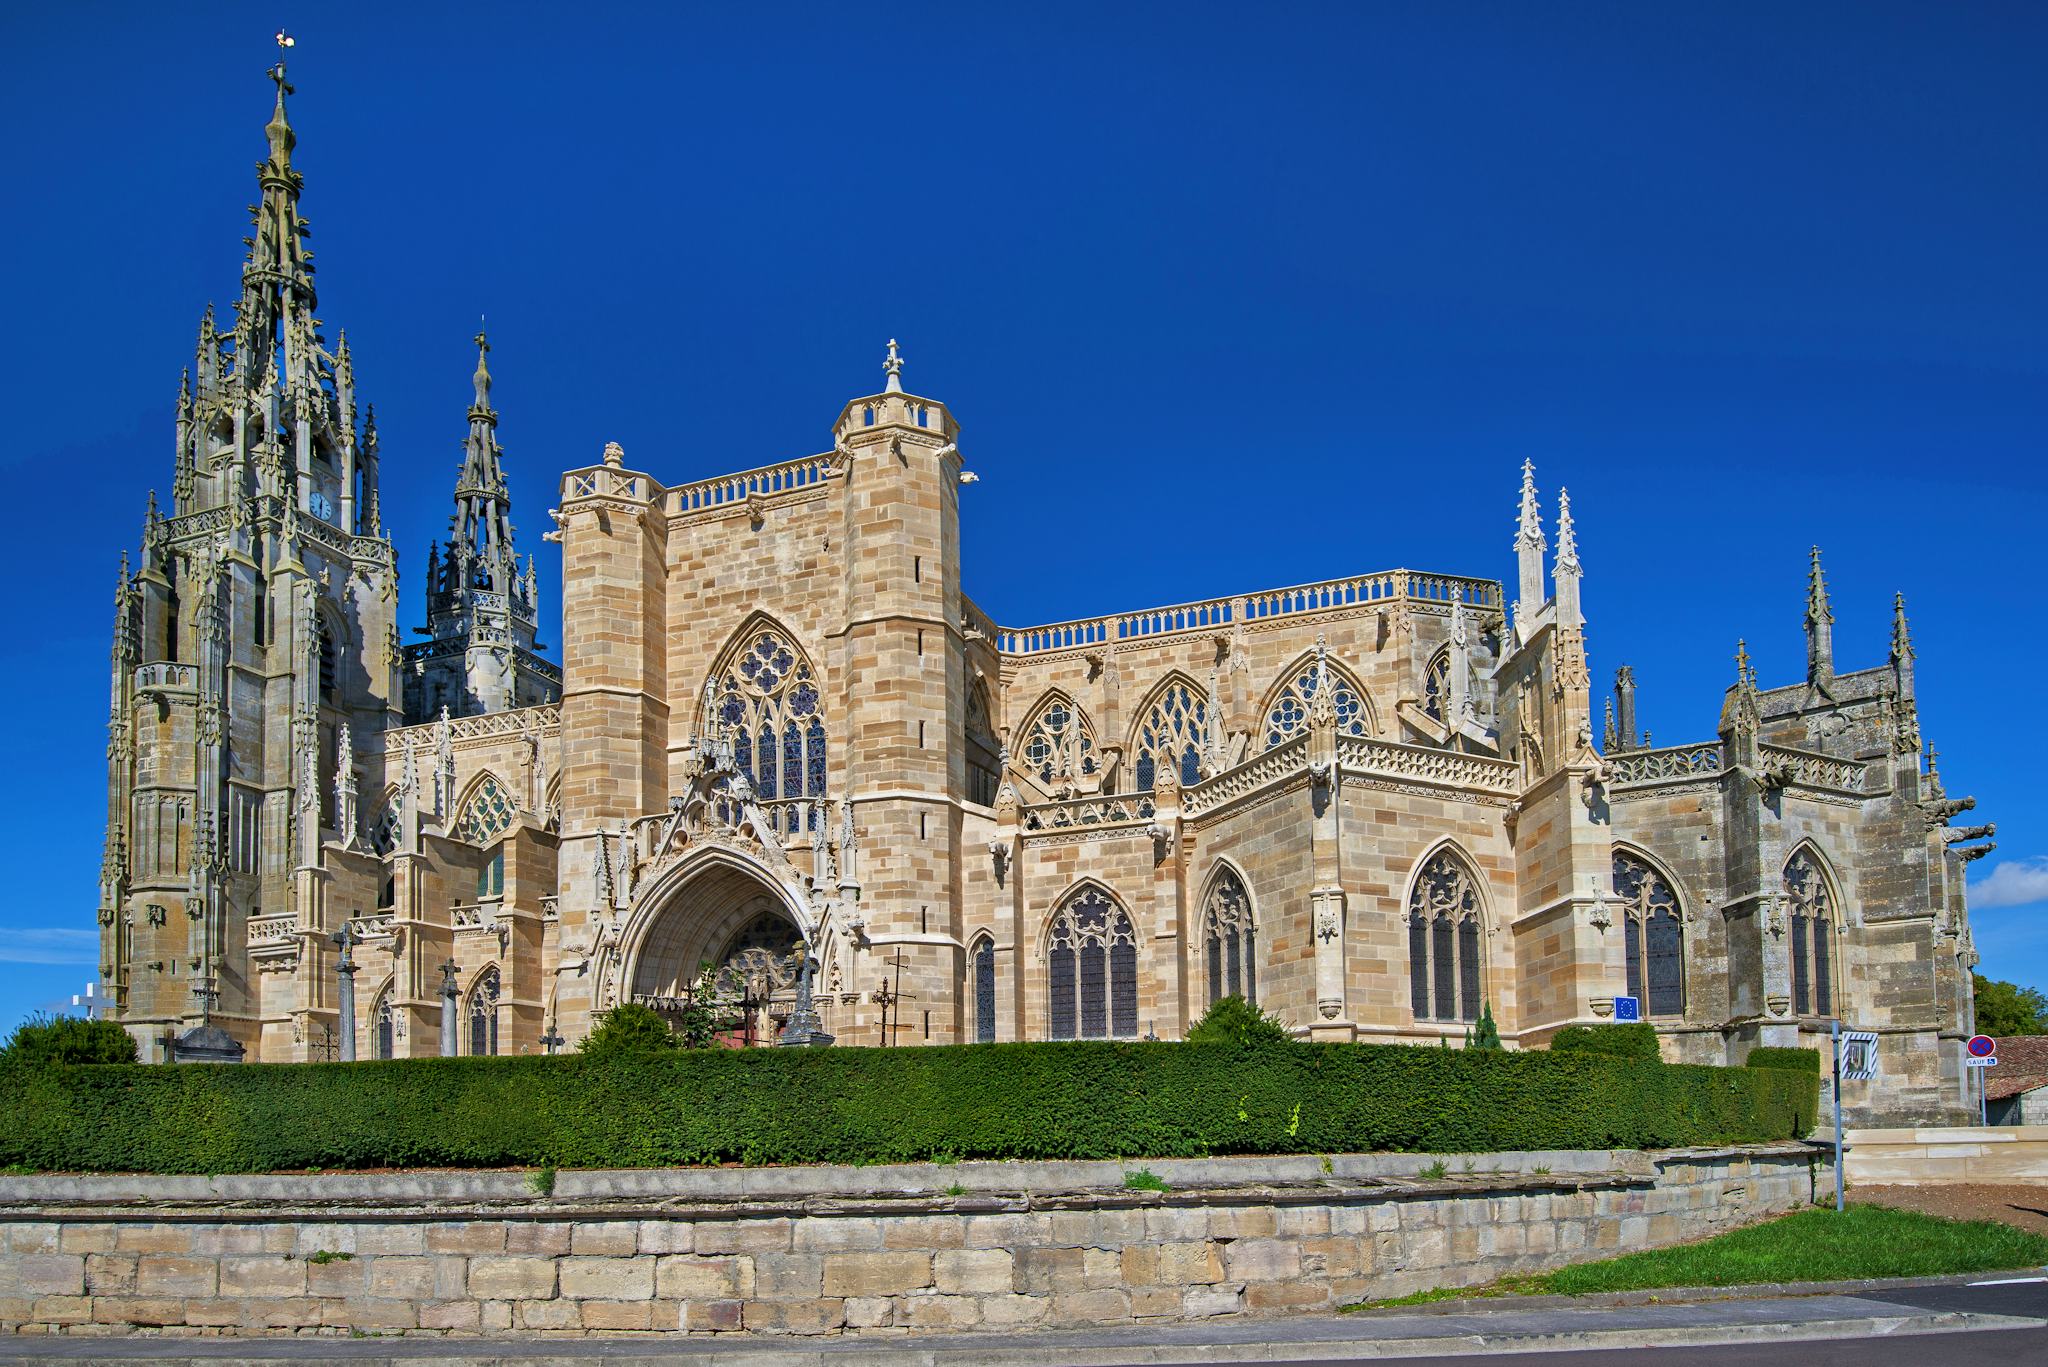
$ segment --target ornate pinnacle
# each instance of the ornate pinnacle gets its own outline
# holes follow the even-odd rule
[[[1891,658],[1894,664],[1913,659],[1915,655],[1911,642],[1902,592],[1895,593],[1891,649]]]
[[[480,330],[472,340],[479,350],[477,365],[473,377],[475,388],[475,404],[478,409],[487,409],[491,382],[486,360],[490,347],[480,319]]]
[[[900,378],[903,362],[898,351],[898,342],[892,338],[887,345],[887,354],[883,368],[887,377],[884,392],[891,393],[903,393]]]
[[[1560,509],[1558,527],[1558,547],[1555,568],[1558,573],[1577,575],[1581,568],[1576,549],[1575,531],[1571,516],[1568,490],[1560,488]]]
[[[1751,663],[1746,650],[1746,641],[1739,638],[1736,658],[1738,676],[1737,681],[1738,685],[1751,686],[1754,682],[1754,678]]]
[[[1834,621],[1829,607],[1827,592],[1821,562],[1821,554],[1817,545],[1812,548],[1809,583],[1809,596],[1805,621],[1810,625]]]
[[[1523,467],[1517,542],[1517,547],[1526,546],[1541,549],[1545,544],[1540,519],[1532,460],[1525,459]]]

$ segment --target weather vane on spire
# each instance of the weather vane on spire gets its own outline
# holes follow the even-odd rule
[[[285,53],[295,46],[296,39],[281,28],[274,36],[280,54],[279,60],[269,73],[282,90],[288,90],[285,81]]]

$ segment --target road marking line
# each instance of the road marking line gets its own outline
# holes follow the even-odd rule
[[[2048,1277],[2036,1276],[1971,1282],[1967,1284],[1972,1287],[1997,1286],[2023,1284],[2031,1284],[2048,1282]]]

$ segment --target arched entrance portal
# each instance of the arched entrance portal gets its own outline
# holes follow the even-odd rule
[[[803,936],[779,889],[747,868],[721,862],[702,870],[683,884],[650,919],[631,960],[628,998],[671,1016],[692,998],[708,967],[719,1000],[729,1005],[735,1018],[729,1037],[734,1044],[770,1043],[794,1006],[803,958]]]

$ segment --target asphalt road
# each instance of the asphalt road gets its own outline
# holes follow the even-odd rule
[[[1490,1367],[1601,1367],[1626,1363],[1630,1367],[1944,1367],[1967,1364],[1971,1367],[2048,1367],[2048,1327],[1825,1340],[1764,1340],[1753,1343],[1695,1347],[1609,1348],[1489,1355],[1464,1360]],[[1941,1285],[1868,1293],[1859,1299],[1927,1311],[1976,1313],[2048,1319],[2048,1281],[2030,1281],[1999,1285]],[[1445,1356],[1397,1358],[1332,1358],[1291,1363],[1289,1367],[1348,1367],[1368,1360],[1380,1367],[1443,1367]],[[1203,1367],[1198,1358],[1173,1367]]]

